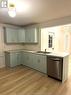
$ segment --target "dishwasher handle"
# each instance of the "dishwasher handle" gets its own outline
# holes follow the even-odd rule
[[[56,61],[60,61],[62,60],[58,59],[51,58],[51,60]]]

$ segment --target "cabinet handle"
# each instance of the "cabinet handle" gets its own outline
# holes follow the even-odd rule
[[[60,61],[60,59],[52,59],[51,57],[51,60],[56,61]]]

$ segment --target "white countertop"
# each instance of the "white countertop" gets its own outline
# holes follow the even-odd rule
[[[38,54],[45,55],[49,56],[47,55],[51,56],[62,57],[64,57],[69,55],[69,53],[63,52],[52,52],[48,54],[46,53],[37,53],[37,51],[33,51],[25,50],[8,50],[10,51],[5,51],[9,53],[12,52],[23,52],[21,51],[33,53]]]
[[[64,57],[69,55],[69,53],[61,52],[53,52],[47,55],[51,56],[55,56],[60,57]]]

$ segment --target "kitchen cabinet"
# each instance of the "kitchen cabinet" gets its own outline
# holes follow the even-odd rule
[[[31,53],[29,53],[29,58],[28,63],[29,61],[29,67],[30,67],[34,69],[35,69],[35,62],[34,58],[35,54]]]
[[[18,29],[10,28],[5,28],[5,33],[4,31],[5,37],[5,42],[8,43],[18,43]]]
[[[48,54],[50,53],[46,54],[48,53],[35,52],[29,51],[7,51],[9,52],[5,52],[5,60],[6,66],[14,67],[18,65],[22,65],[21,64],[29,67],[36,70],[41,72],[47,74],[47,75],[60,80],[63,82],[67,80],[68,76],[68,61],[69,55],[64,53],[65,54],[60,53],[62,54],[52,53]]]
[[[22,64],[29,67],[33,68],[33,54],[28,52],[23,52],[22,57]]]
[[[5,43],[9,43],[8,44],[12,43],[12,44],[16,43],[20,44],[18,43],[38,43],[38,28],[33,28],[35,27],[31,28],[27,27],[29,28],[4,28],[5,32],[4,30],[5,37],[4,35],[5,41]]]
[[[1,53],[0,51],[0,68],[6,67],[5,66],[5,56],[3,52]]]
[[[38,43],[38,28],[33,28],[35,27],[31,28],[26,28],[25,31],[26,29],[25,35],[25,39],[26,43]]]
[[[23,57],[22,55],[23,59],[22,57],[23,61],[23,65],[30,67],[41,72],[46,73],[47,73],[47,65],[46,58],[47,60],[46,56],[40,54],[40,55],[33,53],[27,52],[23,52]]]
[[[22,64],[26,66],[28,66],[28,53],[26,52],[22,52]]]
[[[44,73],[47,73],[47,59],[45,55],[34,53],[22,51],[18,51],[20,52],[6,52],[5,55],[6,65],[12,67],[22,64],[29,67]]]
[[[22,63],[22,56],[21,52],[18,52],[16,53],[17,57],[17,65],[21,65]]]
[[[21,64],[21,54],[20,53],[12,52],[6,52],[5,55],[5,60],[6,66],[14,67]]]
[[[40,55],[36,54],[34,56],[34,68],[39,71],[45,73],[47,73],[47,59],[45,55],[38,54]]]
[[[19,29],[18,36],[18,43],[25,43],[25,29]]]

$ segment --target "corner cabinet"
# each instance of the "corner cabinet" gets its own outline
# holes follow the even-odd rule
[[[42,54],[32,53],[30,52],[20,51],[18,52],[5,52],[5,60],[6,66],[13,67],[18,66],[16,65],[21,65],[21,64],[29,67],[36,70],[41,72],[47,74],[47,56]]]
[[[14,67],[21,64],[22,63],[21,60],[21,53],[20,52],[16,53],[18,52],[6,52],[5,55],[5,60],[6,66],[13,67]]]

